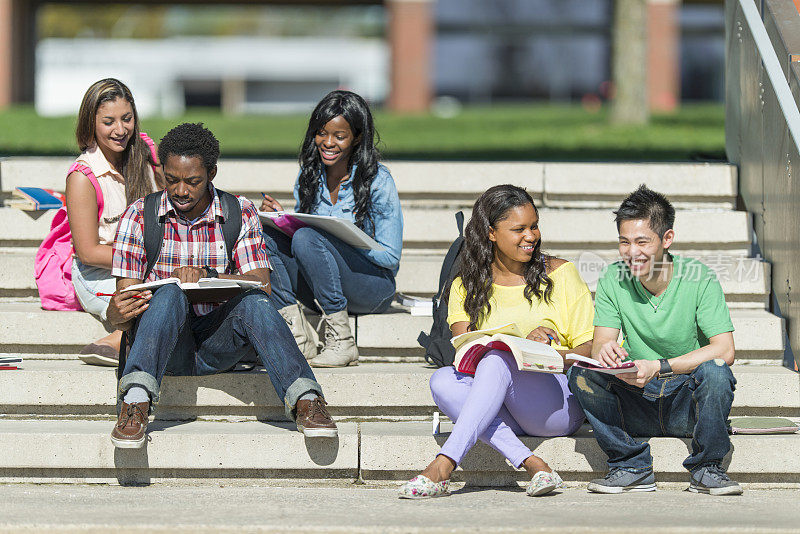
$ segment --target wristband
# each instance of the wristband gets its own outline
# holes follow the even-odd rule
[[[668,378],[673,376],[674,374],[668,359],[659,359],[660,365],[659,378]]]

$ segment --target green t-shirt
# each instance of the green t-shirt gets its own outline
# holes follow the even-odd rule
[[[651,360],[677,357],[707,345],[709,337],[734,330],[721,286],[714,271],[697,260],[673,256],[673,276],[666,290],[657,298],[642,286],[638,278],[633,277],[624,262],[618,261],[608,266],[598,283],[596,292],[594,326],[620,329],[624,337],[624,346],[632,359],[646,359]]]

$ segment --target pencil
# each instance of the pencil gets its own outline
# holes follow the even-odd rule
[[[97,296],[105,296],[112,297],[116,295],[113,292],[112,294],[106,293],[101,293],[99,292],[94,294]],[[137,295],[132,295],[133,298],[143,299],[147,298],[142,296]]]

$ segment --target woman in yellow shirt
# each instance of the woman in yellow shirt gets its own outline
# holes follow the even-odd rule
[[[593,332],[593,306],[590,291],[572,263],[542,254],[538,212],[531,197],[524,189],[509,184],[489,188],[475,203],[471,220],[466,226],[460,273],[451,286],[448,321],[454,336],[472,330],[495,327],[513,322],[533,340],[553,345],[563,356],[568,352],[589,356]],[[439,369],[431,377],[430,386],[436,405],[455,423],[452,433],[436,457],[423,472],[400,488],[400,497],[421,498],[448,495],[449,476],[478,439],[498,450],[516,467],[524,467],[532,477],[526,493],[533,496],[548,494],[563,483],[557,473],[520,441],[517,435],[550,436],[569,435],[577,431],[585,418],[580,406],[569,390],[565,375],[519,371],[512,354],[492,349],[481,360],[473,377],[456,371],[452,366]]]

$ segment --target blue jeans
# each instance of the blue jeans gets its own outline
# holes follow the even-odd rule
[[[569,388],[577,398],[593,428],[595,438],[608,457],[608,464],[611,469],[620,468],[634,472],[642,472],[653,469],[649,444],[632,438],[664,436],[691,438],[691,455],[682,463],[687,470],[692,471],[703,465],[720,464],[730,448],[727,420],[730,412],[736,381],[729,366],[719,359],[702,363],[690,375],[676,375],[670,378],[651,380],[643,389],[632,386],[613,376],[573,367],[568,372]]]
[[[195,316],[185,294],[177,285],[169,284],[156,289],[146,310],[137,321],[134,341],[131,347],[118,388],[119,400],[134,385],[147,390],[153,403],[158,402],[160,383],[165,373],[182,376],[209,375],[229,370],[245,357],[255,352],[263,365],[273,386],[285,405],[287,417],[292,418],[292,412],[298,399],[307,392],[314,392],[322,397],[322,389],[298,347],[286,323],[270,302],[270,296],[259,290],[252,290],[238,296],[203,316]]]
[[[300,228],[292,238],[273,228],[265,227],[264,236],[273,269],[271,275],[273,304],[279,309],[300,302],[312,309],[316,309],[314,298],[318,301],[326,314],[346,310],[355,314],[382,313],[389,308],[395,293],[395,281],[392,272],[373,263],[353,247],[326,233],[309,227]]]

